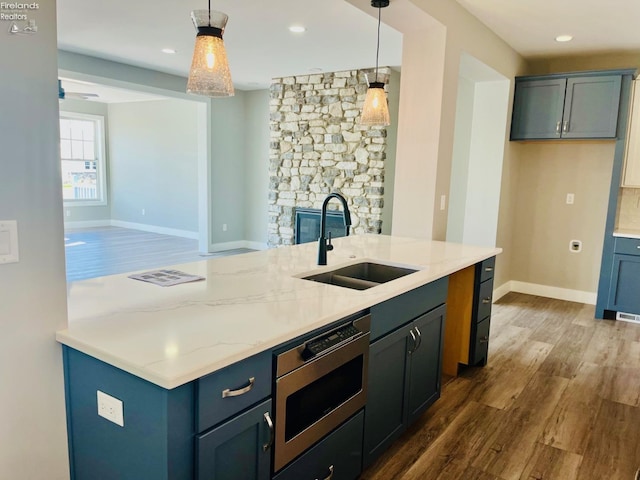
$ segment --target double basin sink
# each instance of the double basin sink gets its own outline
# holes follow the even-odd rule
[[[339,268],[329,271],[307,275],[300,278],[312,281],[344,287],[359,290],[364,290],[406,276],[419,270],[415,269],[400,267],[366,261]]]

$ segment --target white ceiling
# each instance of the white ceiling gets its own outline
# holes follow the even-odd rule
[[[524,57],[557,56],[568,54],[589,53],[615,51],[640,51],[640,29],[638,25],[640,18],[640,1],[634,0],[458,0],[458,2],[509,44]],[[555,41],[555,36],[569,34],[575,38],[571,42],[559,43]]]
[[[375,64],[376,10],[372,8],[368,15],[344,0],[213,0],[211,8],[229,14],[225,38],[233,78],[236,88],[248,90],[268,87],[272,77],[307,74],[313,71],[332,71],[371,67]],[[207,8],[206,0],[58,0],[58,44],[61,49],[184,76],[188,73],[196,31],[190,21],[190,10]],[[636,25],[640,17],[640,0],[471,0],[456,0],[525,57],[542,56],[609,51],[640,50],[640,29]],[[402,54],[402,34],[384,24],[385,13],[394,8],[394,2],[405,2],[409,0],[391,0],[390,6],[382,11],[380,64],[399,68]],[[303,34],[293,34],[287,30],[291,24],[303,24],[308,30]],[[558,43],[553,40],[558,34],[571,34],[576,38],[570,43]],[[176,55],[163,54],[160,49],[169,47],[177,49]]]
[[[210,8],[227,13],[229,19],[224,36],[234,84],[241,89],[267,88],[274,77],[309,74],[311,70],[334,71],[375,66],[375,58],[377,18],[363,12],[343,0],[213,0]],[[61,49],[180,75],[187,76],[191,61],[196,31],[190,19],[190,10],[207,8],[206,0],[57,0],[58,45]],[[399,68],[401,61],[402,37],[400,33],[383,24],[381,30],[380,64]],[[292,34],[287,28],[293,24],[301,24],[308,28],[304,34]],[[161,52],[161,48],[175,48],[178,54],[170,55]]]

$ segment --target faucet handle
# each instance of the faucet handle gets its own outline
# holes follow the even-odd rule
[[[329,231],[328,234],[327,244],[326,247],[327,251],[329,251],[333,250],[334,247],[333,246],[331,243],[331,231]]]

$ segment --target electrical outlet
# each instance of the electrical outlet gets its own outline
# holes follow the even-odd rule
[[[445,210],[446,206],[446,195],[441,195],[440,200],[440,211]]]
[[[222,224],[222,231],[225,232],[227,231],[227,224]]]
[[[570,252],[575,253],[580,253],[582,250],[582,242],[579,240],[571,240],[570,243]]]
[[[566,204],[572,205],[573,203],[574,205],[575,195],[572,193],[567,193],[566,200]]]
[[[142,208],[141,211],[142,216],[145,216],[146,214],[146,209],[144,208]]]
[[[99,390],[97,390],[97,399],[98,415],[124,428],[123,403],[122,401]]]

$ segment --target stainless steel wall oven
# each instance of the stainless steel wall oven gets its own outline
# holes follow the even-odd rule
[[[321,439],[362,408],[366,401],[369,346],[370,315],[361,315],[276,356],[274,471],[278,471],[316,442]]]

